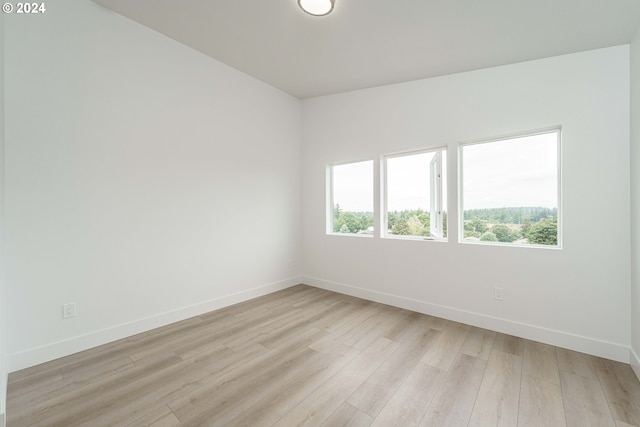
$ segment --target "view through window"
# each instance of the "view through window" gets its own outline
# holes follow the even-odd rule
[[[330,210],[328,229],[333,233],[372,236],[374,232],[373,211],[373,161],[364,161],[330,166],[331,189],[329,202]]]
[[[558,168],[560,131],[549,132],[493,141],[465,145],[461,146],[462,190],[461,218],[463,232],[462,241],[469,242],[557,246],[559,241],[559,177]]]
[[[433,151],[428,151],[385,157],[386,201],[386,237],[419,237],[429,239],[442,239],[447,236],[446,225],[446,150],[441,149]]]

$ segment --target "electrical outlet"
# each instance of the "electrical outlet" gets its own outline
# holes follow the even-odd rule
[[[68,304],[63,304],[62,309],[62,318],[65,319],[69,318],[76,317],[76,303],[66,303]]]
[[[504,299],[504,288],[500,287],[494,287],[494,299],[499,301],[503,301]]]

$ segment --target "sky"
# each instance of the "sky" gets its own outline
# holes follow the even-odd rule
[[[463,197],[464,209],[474,209],[527,206],[557,208],[557,133],[550,133],[488,143],[463,146],[462,152],[463,172]]]
[[[361,212],[373,212],[373,192],[374,188],[373,181],[373,161],[359,162],[333,166],[333,201],[334,207],[337,203],[342,211]]]
[[[527,206],[557,208],[557,132],[486,143],[464,145],[461,150],[463,165],[462,187],[464,209],[474,209]],[[435,153],[428,152],[414,155],[388,158],[386,171],[388,194],[387,206],[389,211],[423,208],[429,210],[429,164]],[[373,212],[373,161],[366,161],[333,166],[334,202],[344,211]],[[446,166],[443,172],[446,177]]]
[[[388,211],[401,211],[409,209],[414,210],[420,208],[425,211],[429,211],[430,207],[430,164],[435,155],[435,152],[427,152],[408,156],[392,157],[387,159],[386,167],[387,183],[387,205]],[[446,165],[446,153],[443,157],[443,161]],[[443,175],[446,175],[446,167],[444,171]]]

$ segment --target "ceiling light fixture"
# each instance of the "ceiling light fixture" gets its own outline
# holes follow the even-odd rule
[[[316,16],[324,16],[328,14],[332,11],[334,6],[335,0],[298,0],[298,4],[302,10],[311,15]]]

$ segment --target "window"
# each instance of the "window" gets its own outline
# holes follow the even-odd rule
[[[559,191],[560,185],[559,163],[560,130],[477,143],[462,145],[460,149],[461,163],[461,240],[465,242],[496,243],[516,245],[526,245],[559,246]]]
[[[441,149],[429,151],[424,151],[384,157],[385,196],[384,223],[386,227],[385,237],[418,237],[424,239],[443,239],[447,237],[446,216],[446,149]]]
[[[327,228],[328,233],[334,233],[356,235],[372,236],[374,232],[373,219],[373,161],[363,161],[329,166],[328,171],[330,181],[328,199],[329,212]]]

